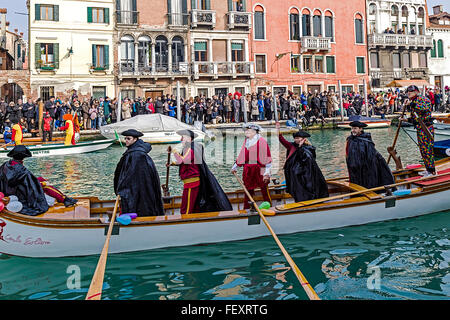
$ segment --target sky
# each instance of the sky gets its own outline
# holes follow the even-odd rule
[[[0,0],[0,8],[7,8],[8,12],[7,15],[7,19],[10,23],[10,30],[18,29],[19,31],[24,33],[24,37],[27,41],[28,37],[28,16],[19,14],[17,13],[27,13],[26,0]],[[444,6],[444,11],[450,12],[450,3],[446,0],[427,0],[428,6],[428,12],[432,15],[432,7],[436,5],[443,4]]]

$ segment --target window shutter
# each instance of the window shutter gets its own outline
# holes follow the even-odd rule
[[[92,44],[92,66],[95,68],[97,66],[96,55],[96,50],[97,52],[96,47],[98,47],[94,44]]]
[[[167,8],[168,14],[168,24],[171,25],[172,23],[172,19],[171,4],[171,0],[167,0],[167,6],[168,10]]]
[[[264,13],[262,12],[256,12],[254,13],[255,25],[255,39],[264,39]]]
[[[364,63],[364,59],[359,57],[357,59],[357,73],[365,73]]]
[[[187,25],[188,23],[188,17],[187,15],[188,11],[187,4],[187,0],[182,0],[182,13],[183,21],[183,25]]]
[[[59,67],[59,45],[60,44],[56,43],[54,45],[53,43],[54,55],[54,59],[55,69],[58,69]]]
[[[191,0],[191,10],[197,9],[196,6],[196,0]]]
[[[132,11],[135,11],[133,12],[137,11],[137,5],[136,0],[132,0]]]
[[[21,56],[21,45],[20,42],[17,46],[17,55],[19,59]]]
[[[327,71],[327,73],[335,73],[335,58],[333,57],[326,57]]]
[[[207,42],[195,42],[194,45],[194,51],[206,51],[207,49]]]
[[[233,1],[232,0],[228,0],[228,11],[234,11],[233,8]]]
[[[205,0],[205,6],[206,6],[205,10],[211,10],[210,1],[211,0]]]
[[[40,13],[40,4],[35,4],[35,20],[41,20]]]
[[[243,11],[246,12],[246,0],[242,0],[243,6]]]
[[[438,51],[437,54],[439,58],[443,58],[444,57],[443,48],[443,42],[440,38],[437,43],[437,48],[438,46],[437,51]]]
[[[109,68],[109,45],[104,45],[104,66],[105,68]]]
[[[40,59],[41,61],[41,44],[39,43],[35,43],[35,67],[37,68],[41,67],[40,66],[38,62]]]
[[[93,22],[92,15],[92,7],[87,7],[87,21],[88,23],[92,23]]]
[[[121,18],[120,9],[121,11],[120,2],[121,0],[116,0],[116,19],[117,23],[121,23]]]
[[[59,21],[59,5],[55,5],[53,6],[54,14],[53,21]]]
[[[437,41],[433,40],[433,46],[431,50],[431,56],[432,58],[436,58],[436,42]]]
[[[110,12],[109,8],[104,8],[104,21],[107,25],[108,24],[110,23],[109,10]]]
[[[363,39],[362,20],[358,19],[355,19],[355,27],[356,39],[356,43],[363,43]]]

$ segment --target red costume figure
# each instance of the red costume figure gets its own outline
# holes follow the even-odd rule
[[[62,203],[67,207],[67,206],[71,206],[75,204],[78,200],[70,198],[66,196],[60,191],[56,188],[48,184],[47,185],[47,180],[42,177],[37,178],[41,185],[43,189],[45,194],[49,195],[51,197],[55,198],[57,202]]]
[[[272,163],[270,150],[266,140],[258,134],[261,128],[261,126],[254,124],[249,124],[244,126],[246,137],[243,145],[231,172],[235,172],[237,168],[243,166],[243,182],[252,197],[256,188],[260,188],[264,201],[271,203],[270,196],[268,190],[268,185],[270,182],[270,171]],[[244,209],[250,209],[249,198],[245,194],[244,205]]]
[[[175,151],[173,153],[176,161],[172,164],[179,166],[179,175],[184,184],[180,212],[182,214],[189,214],[199,210],[196,200],[200,189],[200,169],[198,164],[196,164],[194,151],[191,147],[191,142],[196,136],[191,130],[183,130],[178,133],[182,136],[183,150],[181,155]]]

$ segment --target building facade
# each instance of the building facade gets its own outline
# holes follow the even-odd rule
[[[23,99],[30,95],[29,72],[27,69],[27,64],[28,60],[27,56],[28,52],[27,43],[23,37],[23,33],[16,29],[12,32],[9,28],[9,23],[7,20],[7,8],[1,8],[0,11],[0,98],[4,99],[8,102],[12,101],[16,103],[18,99]]]
[[[433,14],[429,16],[429,22],[428,33],[432,36],[433,42],[433,46],[429,53],[430,83],[442,89],[450,85],[450,14],[443,11],[443,6],[440,5],[433,7]]]
[[[373,88],[383,88],[393,80],[410,80],[414,79],[429,80],[429,72],[427,55],[432,46],[432,40],[431,36],[426,34],[427,22],[427,15],[426,0],[420,0],[389,1],[381,0],[367,0],[367,24],[369,59],[371,86]]]
[[[257,91],[285,92],[290,91],[296,93],[305,92],[338,91],[339,80],[343,91],[363,92],[364,84],[367,80],[367,46],[365,29],[366,19],[364,0],[351,0],[343,2],[327,0],[319,1],[307,0],[300,3],[293,1],[282,1],[275,3],[269,0],[251,0],[251,7],[253,18],[253,27],[250,37],[250,55],[255,64],[255,77],[252,83],[252,90]]]
[[[55,0],[29,0],[30,44],[30,79],[32,95],[35,98],[39,97],[45,100],[54,95],[67,96],[73,94],[75,90],[79,97],[85,98],[106,96],[115,97],[115,90],[112,57],[113,57],[114,5],[114,0],[71,1]]]
[[[170,0],[147,1],[141,0],[116,0],[116,63],[117,86],[124,96],[144,98],[176,93],[176,88],[179,83],[181,97],[186,98],[201,95],[210,96],[221,93],[225,94],[236,91],[250,92],[250,80],[254,73],[254,68],[249,56],[248,45],[251,22],[251,13],[245,11],[247,6],[240,1]]]

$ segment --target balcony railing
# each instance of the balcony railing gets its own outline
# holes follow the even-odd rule
[[[189,14],[177,13],[170,13],[166,16],[168,16],[168,26],[171,27],[188,27],[189,23]]]
[[[138,22],[138,18],[139,12],[137,11],[116,11],[117,24],[128,25],[136,25]]]
[[[105,71],[109,69],[109,65],[108,64],[102,65],[92,65],[91,63],[90,68],[90,70],[93,71]]]
[[[428,68],[420,67],[418,68],[404,68],[400,70],[384,71],[371,71],[370,76],[374,79],[388,80],[401,79],[412,79],[416,78],[423,79],[428,77],[429,73]]]
[[[245,28],[250,29],[251,27],[251,16],[252,16],[251,12],[243,12],[232,11],[228,12],[228,27],[229,29],[238,28]]]
[[[368,37],[368,43],[370,47],[383,46],[406,47],[432,47],[433,43],[432,36],[426,35],[415,35],[393,34],[370,34]]]
[[[173,63],[170,65],[166,63],[157,63],[153,64],[149,63],[138,63],[137,68],[135,66],[135,62],[130,60],[125,60],[120,63],[120,74],[127,76],[157,76],[161,77],[167,76],[190,75],[189,63],[183,62]]]
[[[206,26],[212,28],[214,28],[216,23],[216,12],[211,10],[198,10],[196,9],[191,11],[191,27],[193,28],[201,26]]]
[[[223,76],[230,76],[234,77],[241,76],[254,76],[255,70],[253,62],[193,62],[191,67],[193,76],[197,78],[201,76],[212,76],[216,77]]]
[[[38,61],[37,63],[36,61],[36,69],[45,70],[53,70],[57,69],[57,64],[54,62],[42,62]]]
[[[305,36],[301,37],[301,45],[302,51],[307,51],[311,50],[316,51],[327,51],[331,50],[331,38],[327,37],[324,37]]]

